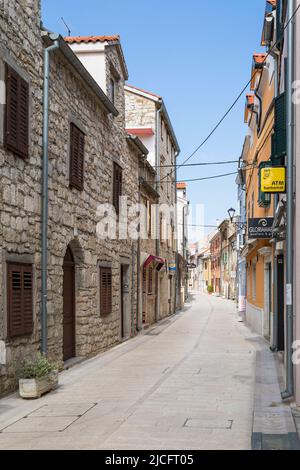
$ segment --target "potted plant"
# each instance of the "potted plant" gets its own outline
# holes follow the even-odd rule
[[[214,291],[213,286],[209,285],[207,288],[207,291],[210,296],[213,292]]]
[[[58,386],[58,370],[55,364],[48,361],[48,359],[43,355],[39,353],[34,360],[24,361],[18,369],[19,387],[19,393],[22,398],[40,398],[45,393],[54,389]]]

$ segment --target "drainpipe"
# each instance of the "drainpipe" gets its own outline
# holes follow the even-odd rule
[[[277,299],[278,281],[278,275],[277,266],[278,258],[276,252],[276,242],[275,240],[274,247],[273,274],[273,335],[271,349],[272,352],[278,351],[278,303]],[[273,57],[274,61],[274,98],[278,98],[277,97],[279,93],[278,74],[278,54],[275,52],[271,52],[271,56]],[[275,193],[274,198],[274,219],[275,217],[277,208],[279,201],[279,195]]]
[[[177,159],[179,155],[179,152],[176,152],[175,155],[175,208],[174,215],[175,221],[174,219],[175,230],[174,234],[175,238],[175,251],[176,261],[175,259],[176,265],[175,286],[175,312],[177,311],[177,307],[179,304],[179,288],[178,284],[179,280],[179,267],[178,246],[178,222],[177,205],[178,201],[177,196]]]
[[[50,38],[55,42],[49,47],[44,50],[44,74],[43,97],[43,151],[42,174],[42,207],[41,246],[41,350],[43,354],[47,355],[48,350],[47,337],[47,289],[48,237],[48,170],[49,158],[48,154],[49,136],[49,86],[50,54],[53,51],[59,48],[58,37],[57,35],[50,35]]]
[[[140,317],[141,312],[140,297],[140,284],[141,278],[140,274],[141,266],[140,267],[141,259],[141,235],[140,233],[138,238],[137,245],[137,314],[136,329],[138,333],[141,330],[142,320]],[[139,206],[141,203],[141,183],[139,178],[139,191],[138,200]]]
[[[286,222],[287,226],[286,235],[286,308],[287,350],[286,381],[286,389],[282,394],[282,399],[287,399],[294,396],[294,371],[292,359],[293,354],[294,324],[293,286],[294,264],[293,260],[294,248],[294,170],[294,112],[293,97],[294,65],[294,38],[295,40],[294,28],[295,22],[293,18],[288,26],[288,47],[286,92],[287,94],[287,207]],[[294,0],[288,0],[288,19],[292,18],[294,14]]]
[[[159,105],[161,106],[157,109],[156,114],[156,155],[155,159],[156,173],[156,191],[159,196],[160,194],[160,186],[161,172],[160,143],[161,136],[160,131],[160,119],[162,111],[162,102],[160,99]],[[156,206],[156,256],[159,257],[160,255],[160,218],[159,203]],[[157,271],[156,276],[155,287],[156,291],[155,314],[155,319],[157,323],[159,319],[159,275]]]

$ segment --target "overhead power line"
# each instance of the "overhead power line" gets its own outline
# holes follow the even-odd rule
[[[239,162],[239,160],[233,160],[229,161],[225,161],[209,162],[204,162],[189,164],[185,164],[179,165],[181,164],[176,165],[172,164],[166,165],[158,165],[154,167],[157,168],[167,168],[186,167],[206,166],[221,165],[230,164],[234,164]]]
[[[248,82],[243,88],[231,105],[223,115],[221,118],[213,128],[211,132],[208,135],[192,153],[189,157],[184,160],[183,164],[176,167],[179,168],[186,164],[206,143],[212,136],[217,130],[232,110],[243,95],[247,89],[252,80],[255,76],[257,72],[255,71]],[[265,64],[267,59],[281,41],[284,36],[285,31],[291,22],[294,18],[300,8],[300,5],[298,5],[293,14],[284,27],[281,37],[278,39],[268,52],[262,64]],[[174,170],[168,174],[171,175],[176,170]],[[167,178],[166,175],[163,179]]]

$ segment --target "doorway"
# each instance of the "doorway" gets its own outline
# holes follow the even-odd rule
[[[267,302],[268,300],[268,338],[272,337],[271,336],[271,324],[272,320],[271,316],[272,304],[272,265],[269,261],[269,263],[267,263],[267,281],[268,297]]]
[[[277,273],[277,291],[276,295],[278,314],[278,351],[285,351],[285,293],[284,280],[285,276],[284,271],[284,255],[282,254],[277,256],[277,267],[276,265]]]
[[[71,248],[68,246],[65,256],[63,266],[63,360],[66,361],[76,356],[75,324],[75,320],[76,316],[75,311],[75,264],[73,254]]]
[[[131,333],[131,310],[130,287],[130,266],[126,264],[121,264],[120,281],[121,287],[120,285],[121,295],[121,317],[120,321],[121,325],[121,338],[126,339],[130,337]]]

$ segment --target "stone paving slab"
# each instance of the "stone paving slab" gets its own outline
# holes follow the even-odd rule
[[[76,365],[71,369],[60,374],[60,388],[34,402],[23,401],[15,394],[0,401],[0,430],[8,427],[15,432],[0,433],[0,449],[168,449],[180,450],[205,449],[210,450],[221,449],[246,450],[251,448],[255,381],[255,360],[258,342],[247,339],[252,336],[246,327],[239,323],[234,303],[205,295],[198,294],[183,312],[147,332],[159,332],[159,334],[144,334],[97,357]],[[48,419],[51,426],[44,432],[44,419]],[[31,415],[30,419],[24,429],[24,417]],[[32,423],[34,419],[41,424],[35,427]],[[62,415],[64,406],[69,416]]]

